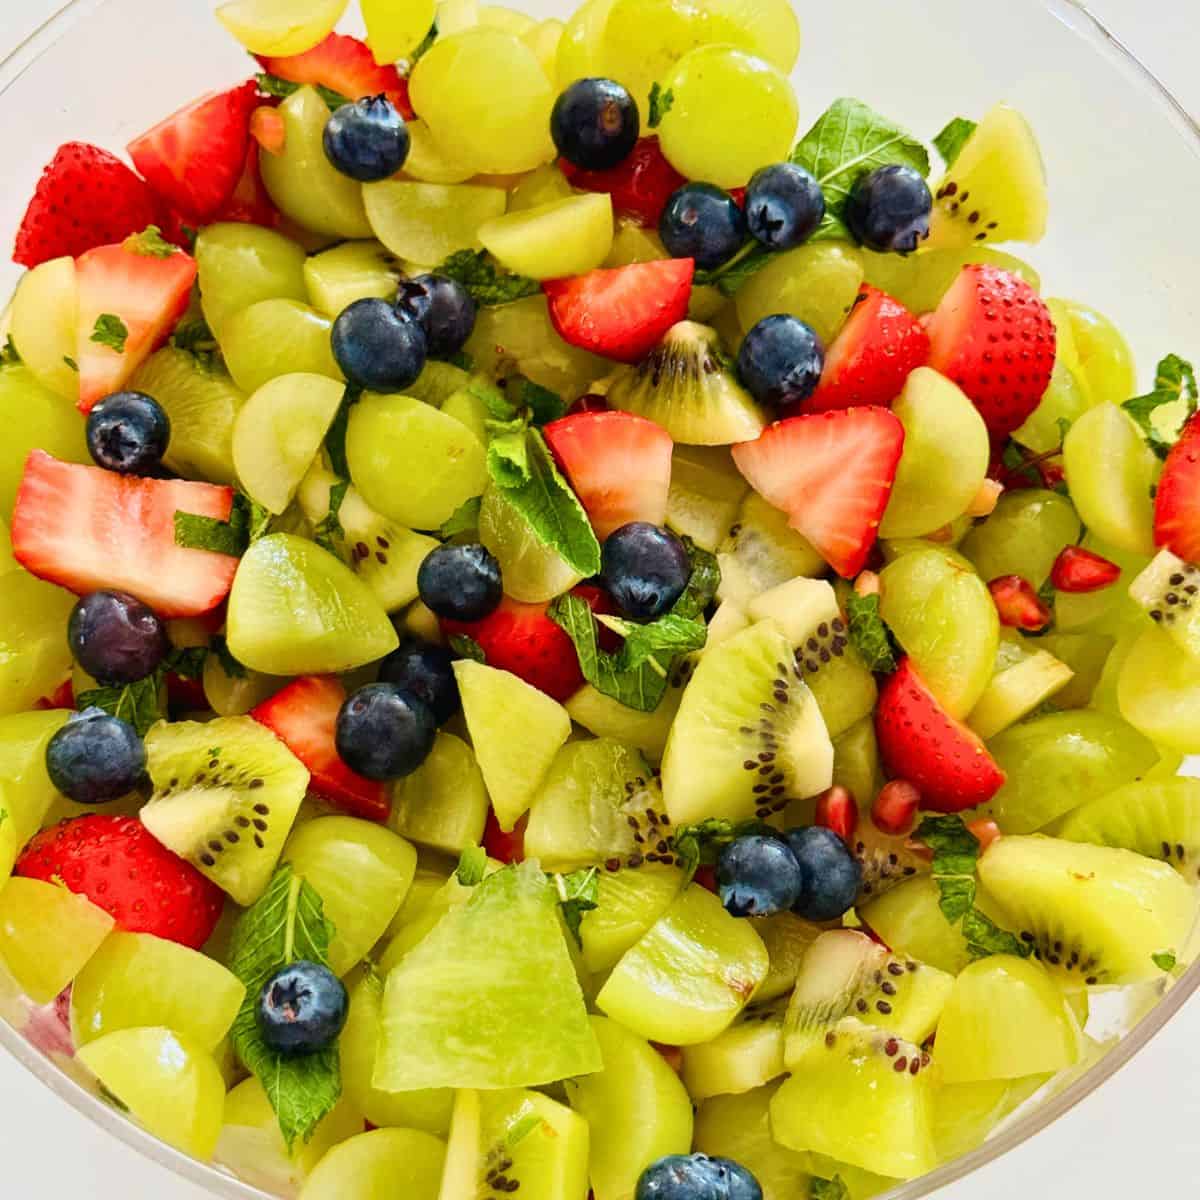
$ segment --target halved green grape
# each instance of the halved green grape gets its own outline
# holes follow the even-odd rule
[[[520,34],[521,39],[533,52],[547,77],[552,83],[556,80],[558,48],[565,29],[564,23],[557,19],[551,18],[537,23]]]
[[[50,694],[63,682],[71,668],[71,655],[65,636],[66,622],[76,600],[71,593],[36,578],[23,570],[6,574],[0,587],[0,716],[22,712],[32,707],[39,699]]]
[[[557,163],[549,163],[524,176],[510,192],[508,206],[509,213],[522,212],[572,197],[576,194]]]
[[[860,253],[864,264],[866,281],[891,295],[915,313],[933,312],[966,265],[977,263],[991,265],[1019,275],[1036,291],[1040,291],[1041,281],[1037,271],[1026,262],[1007,253],[983,245],[961,249],[951,248],[923,251],[905,256],[862,249]]]
[[[466,184],[454,185],[390,179],[365,185],[362,190],[367,215],[376,237],[394,254],[417,263],[439,264],[457,251],[481,247],[480,228],[484,223],[505,213],[507,194],[500,188]]]
[[[558,44],[555,61],[557,87],[564,89],[579,79],[598,75],[601,71],[601,40],[615,0],[585,0],[568,20]]]
[[[663,151],[670,164],[688,178],[707,180],[724,187],[743,186],[760,167],[787,159],[794,142],[799,110],[791,81],[779,69],[763,59],[729,46],[707,45],[683,55],[661,84],[674,97],[658,128]]]
[[[489,439],[487,424],[491,418],[486,402],[470,388],[463,388],[449,395],[440,405],[441,410],[445,415],[453,417],[469,428],[482,445],[486,446]]]
[[[22,846],[37,832],[50,805],[59,795],[49,777],[45,760],[45,750],[50,739],[66,722],[69,715],[65,710],[24,711],[0,718],[0,780],[5,788],[3,802],[16,835],[18,845]]]
[[[1165,631],[1155,627],[1142,634],[1131,648],[1119,674],[1117,697],[1121,712],[1129,723],[1155,742],[1187,754],[1200,753],[1200,666],[1192,657],[1180,652],[1177,642]]]
[[[342,380],[342,374],[333,356],[330,341],[332,321],[306,304],[294,300],[275,299],[262,301],[233,315],[225,324],[221,344],[230,374],[240,389],[249,395],[278,377],[295,373],[318,375],[333,380]]]
[[[769,62],[786,74],[793,70],[800,50],[801,28],[793,5],[786,0],[701,0],[701,6],[709,18],[708,41],[732,43]]]
[[[709,41],[707,14],[699,7],[684,0],[616,0],[609,9],[606,20],[589,30],[593,40],[595,61],[600,73],[616,79],[628,89],[644,112],[653,85],[666,79],[680,58]],[[562,79],[563,86],[572,81]]]
[[[1061,301],[1062,305],[1069,318],[1077,354],[1095,402],[1120,404],[1136,394],[1137,382],[1134,356],[1125,338],[1111,320],[1095,310],[1073,301]]]
[[[412,179],[424,182],[440,184],[457,184],[466,182],[476,173],[473,165],[461,162],[450,156],[436,140],[427,123],[419,118],[407,122],[410,139],[410,150],[404,166],[404,173]]]
[[[427,848],[454,855],[481,842],[489,808],[487,793],[472,749],[459,737],[444,731],[439,733],[430,754],[418,770],[393,787],[391,825],[398,833]]]
[[[479,519],[479,540],[500,562],[505,591],[515,599],[527,603],[543,603],[573,588],[582,578],[555,550],[539,540],[526,520],[496,488],[490,486],[484,494]]]
[[[1045,583],[1056,559],[1064,547],[1077,541],[1080,534],[1080,519],[1068,498],[1054,492],[1037,489],[1025,489],[1002,495],[993,513],[967,535],[960,547],[961,553],[974,564],[982,580],[986,582],[1005,575],[1020,574],[1037,590]]]
[[[1148,555],[1115,547],[1089,531],[1080,545],[1121,567],[1121,577],[1110,587],[1089,593],[1058,593],[1055,603],[1056,629],[1067,632],[1086,631],[1118,636],[1126,629],[1142,624],[1144,614],[1129,594],[1129,587],[1151,561]]]
[[[479,227],[479,240],[502,264],[513,272],[537,279],[552,279],[584,274],[599,267],[608,255],[613,241],[612,198],[606,193],[590,193],[551,202],[491,219]]]
[[[618,224],[612,247],[604,265],[608,267],[615,267],[665,259],[670,257],[657,233],[629,220],[622,220]],[[726,302],[725,298],[716,288],[693,289],[693,305],[696,299],[696,291],[715,292],[722,305]],[[702,322],[707,318],[689,311],[689,319]]]
[[[1100,633],[1084,632],[1080,633],[1052,633],[1039,640],[1046,651],[1073,671],[1073,678],[1054,694],[1054,704],[1063,709],[1081,708],[1089,706],[1102,674],[1107,659],[1115,644],[1115,638]]]
[[[268,56],[290,56],[309,50],[333,30],[347,7],[348,0],[232,0],[216,9],[218,18],[229,31],[250,53]]]
[[[206,657],[202,681],[206,700],[211,708],[220,716],[237,716],[246,714],[281,688],[285,682],[277,677],[242,668],[242,675],[228,674],[219,655],[210,654]]]
[[[1037,409],[1012,436],[1016,442],[1037,454],[1052,453],[1062,444],[1062,422],[1071,425],[1092,406],[1090,394],[1061,357],[1056,362],[1049,385]]]
[[[410,57],[425,39],[434,25],[437,7],[436,0],[407,0],[399,4],[391,0],[360,0],[360,7],[367,31],[366,41],[377,63],[390,63]]]
[[[400,1195],[409,1200],[437,1200],[446,1152],[445,1143],[430,1134],[413,1129],[378,1129],[349,1138],[331,1149],[312,1171],[300,1192],[300,1200],[343,1200],[351,1195],[357,1200],[385,1200]]]
[[[428,360],[416,381],[407,389],[406,394],[436,407],[443,407],[446,401],[458,392],[468,388],[472,381],[472,377],[467,371],[450,363],[433,360]]]
[[[218,223],[205,227],[198,235],[195,248],[202,311],[211,330],[220,338],[228,319],[254,304],[267,299],[307,300],[304,278],[305,254],[301,246],[278,232],[247,223]]]
[[[10,335],[25,365],[41,385],[72,402],[79,397],[79,374],[69,363],[77,354],[78,328],[78,293],[74,260],[69,256],[41,263],[22,278],[12,299]]]
[[[307,291],[307,298],[316,310],[334,319],[353,302],[366,298],[394,299],[403,274],[393,256],[376,240],[343,243],[306,259],[303,266],[303,278]]]

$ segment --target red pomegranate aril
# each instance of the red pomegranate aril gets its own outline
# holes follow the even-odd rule
[[[852,793],[844,787],[833,786],[821,795],[816,802],[815,823],[834,832],[848,845],[856,830],[858,821],[858,810],[856,801]]]
[[[911,832],[921,803],[921,793],[913,784],[905,780],[893,780],[885,785],[878,794],[872,808],[872,820],[882,833],[892,836],[904,836]]]
[[[493,810],[489,812],[482,845],[489,857],[505,864],[517,863],[524,860],[524,836],[528,818],[522,817],[511,832],[503,832]]]
[[[988,585],[1001,622],[1004,626],[1037,633],[1045,628],[1052,622],[1053,614],[1029,582],[1020,575],[1010,575],[993,579]]]
[[[1051,581],[1056,590],[1073,594],[1094,592],[1110,587],[1120,579],[1121,569],[1118,565],[1103,557],[1079,546],[1065,547],[1054,563],[1051,574]]]
[[[589,393],[582,396],[575,401],[568,410],[567,415],[577,415],[593,413],[601,413],[609,411],[609,406],[604,396],[593,393]]]

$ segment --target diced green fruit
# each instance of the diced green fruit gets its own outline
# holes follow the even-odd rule
[[[554,279],[585,274],[602,266],[611,249],[614,235],[611,197],[606,193],[586,193],[566,197],[492,218],[479,227],[478,236],[484,247],[504,266],[515,273],[537,279]]]
[[[884,784],[873,719],[868,715],[834,739],[833,783],[846,788],[862,808],[868,807]]]
[[[40,580],[22,570],[7,574],[0,589],[0,716],[18,713],[31,708],[39,699],[52,693],[62,682],[71,669],[71,655],[63,633],[76,598],[65,590]]]
[[[217,655],[211,653],[205,660],[202,681],[206,699],[209,705],[218,716],[228,717],[245,715],[284,686],[286,682],[278,677],[247,670],[240,675],[229,675]]]
[[[584,913],[581,921],[582,957],[586,970],[595,973],[607,972],[659,920],[680,894],[684,883],[683,873],[674,867],[647,865],[640,868],[626,868],[613,872],[605,871],[598,876],[597,907]]]
[[[521,602],[543,604],[574,587],[582,578],[555,549],[542,541],[522,514],[496,487],[489,485],[483,496],[479,517],[479,540],[499,561],[506,594]]]
[[[737,520],[740,506],[750,492],[749,486],[734,466],[728,450],[719,447],[677,446],[673,454],[666,524],[680,535],[689,537],[705,550],[717,552]]]
[[[557,753],[571,732],[570,718],[561,705],[514,675],[464,659],[453,664],[462,699],[464,716],[486,787],[502,829],[510,831],[532,802]],[[511,736],[514,729],[522,730],[520,739]]]
[[[439,184],[452,184],[463,183],[471,179],[476,173],[474,166],[459,161],[447,153],[434,137],[427,123],[419,119],[406,121],[410,136],[410,150],[404,166],[404,173],[411,178],[419,181]]]
[[[572,720],[598,737],[616,738],[640,749],[654,762],[661,761],[673,721],[682,697],[682,689],[674,686],[668,689],[656,710],[646,713],[629,708],[613,698],[602,694],[590,685],[586,685],[566,701],[565,707]]]
[[[1039,640],[1046,651],[1068,667],[1073,673],[1071,680],[1054,694],[1054,705],[1064,709],[1079,708],[1088,706],[1099,682],[1105,663],[1115,644],[1114,639],[1103,634],[1083,633],[1052,633]]]
[[[12,299],[10,336],[17,348],[23,364],[42,386],[73,403],[79,398],[79,374],[67,362],[77,353],[78,293],[74,258],[67,256],[43,262],[23,276]]]
[[[12,786],[0,779],[0,889],[10,876],[19,851],[21,847],[17,840],[15,824],[11,816],[9,796]]]
[[[303,278],[309,303],[320,312],[333,319],[352,303],[367,298],[394,300],[403,273],[396,260],[378,241],[346,242],[307,258],[303,266]]]
[[[451,416],[468,427],[481,443],[486,446],[488,440],[487,423],[490,418],[487,407],[483,400],[467,387],[454,392],[440,404],[441,411],[447,416]]]
[[[241,664],[265,674],[288,675],[342,673],[387,656],[398,644],[398,637],[381,604],[365,583],[333,555],[310,542],[290,534],[273,534],[254,543],[241,560],[228,601],[227,636],[229,650]]]
[[[459,251],[481,248],[480,230],[485,223],[503,214],[507,203],[506,193],[498,188],[473,185],[450,185],[390,179],[365,185],[362,190],[366,213],[375,237],[389,250],[401,258],[421,263],[439,264]]]
[[[219,222],[205,227],[197,237],[194,254],[197,263],[202,312],[211,330],[220,338],[229,319],[255,304],[268,299],[307,300],[304,282],[305,253],[301,246],[279,233],[253,224]]]
[[[720,597],[730,599],[744,607],[760,594],[799,576],[821,576],[828,570],[824,561],[803,537],[790,528],[786,514],[770,505],[752,490],[743,501],[729,535],[721,545],[718,556],[721,573]]]
[[[980,245],[970,247],[926,250],[918,254],[902,256],[891,253],[878,253],[863,249],[859,251],[865,266],[867,282],[888,293],[915,313],[928,313],[936,309],[965,266],[978,263],[994,266],[1013,273],[1024,279],[1036,292],[1041,290],[1041,282],[1038,273],[1030,264],[1007,253]]]
[[[262,301],[238,312],[227,320],[221,335],[221,346],[230,375],[241,390],[250,395],[278,377],[310,373],[341,384],[342,375],[331,349],[331,320],[305,304],[295,300],[273,299]]]
[[[1129,592],[1131,598],[1146,611],[1152,620],[1171,635],[1182,650],[1200,661],[1200,612],[1196,612],[1195,590],[1200,580],[1200,570],[1164,548],[1133,582]]]
[[[864,924],[896,952],[914,958],[953,976],[972,961],[966,940],[957,926],[948,921],[940,906],[940,890],[932,878],[924,875],[907,879],[859,908],[858,914]]]
[[[37,832],[50,805],[59,794],[50,779],[45,765],[45,750],[50,739],[67,721],[69,713],[63,710],[28,711],[0,718],[0,782],[4,787],[4,806],[7,810],[19,845],[23,846]]]
[[[1121,403],[1137,393],[1137,377],[1133,354],[1124,336],[1108,318],[1096,311],[1073,301],[1063,301],[1063,306],[1068,315],[1078,356],[1094,400],[1098,403]]]
[[[444,1142],[428,1133],[409,1129],[378,1129],[349,1138],[331,1149],[312,1171],[300,1192],[300,1200],[341,1200],[352,1195],[357,1200],[382,1200],[401,1195],[407,1200],[437,1200],[446,1152]]]
[[[695,885],[685,890],[647,934],[620,959],[596,999],[599,1009],[649,1040],[678,1045],[692,1045],[711,1040],[726,1029],[746,1005],[766,975],[770,965],[765,947],[751,926],[728,915],[714,895]]]
[[[446,401],[461,391],[471,389],[475,381],[472,375],[454,364],[435,360],[427,360],[418,378],[406,391],[407,395],[438,407],[444,407]]]
[[[482,841],[490,801],[472,749],[461,739],[447,732],[440,732],[429,755],[420,768],[393,787],[391,825],[398,833],[424,847],[453,855]]]
[[[1063,441],[1063,422],[1070,426],[1091,407],[1091,396],[1077,376],[1067,365],[1060,351],[1047,388],[1037,408],[1012,435],[1013,440],[1035,454],[1053,454]]]
[[[647,1042],[614,1021],[594,1015],[589,1019],[601,1050],[604,1066],[600,1072],[565,1081],[569,1102],[590,1126],[589,1177],[595,1200],[625,1200],[633,1195],[642,1170],[661,1157],[671,1154],[686,1154],[691,1149],[693,1125],[692,1104],[681,1082],[664,1058]]]
[[[996,673],[972,709],[967,723],[983,740],[988,740],[1023,719],[1069,684],[1073,676],[1072,669],[1046,651],[1036,651],[1027,658]]]
[[[785,1074],[784,1051],[784,1011],[787,1005],[782,1003],[766,1008],[748,1009],[723,1033],[703,1044],[686,1047],[683,1052],[682,1079],[693,1101],[699,1103],[714,1095],[748,1092]]]
[[[1038,489],[1024,489],[1003,494],[993,513],[969,533],[960,546],[961,553],[975,565],[980,577],[985,583],[1004,575],[1021,575],[1036,589],[1041,588],[1048,578],[1054,563],[1064,546],[1076,543],[1081,533],[1080,519],[1068,498],[1054,492]]]
[[[1002,1079],[975,1083],[940,1084],[936,1089],[934,1108],[934,1137],[941,1162],[949,1162],[978,1147],[1001,1122],[1034,1095],[1051,1077],[1043,1074],[1015,1080]]]
[[[436,868],[418,866],[411,885],[384,938],[393,937],[403,927],[415,920],[427,909],[434,897],[446,883],[449,877],[448,869],[440,866]]]
[[[793,991],[805,955],[822,931],[821,927],[788,912],[783,912],[769,917],[753,919],[751,923],[766,947],[769,959],[769,972],[755,993],[755,1004],[764,1004]]]
[[[1122,715],[1142,733],[1160,745],[1185,754],[1200,752],[1200,665],[1195,658],[1180,652],[1177,642],[1162,629],[1151,627],[1132,644],[1117,676],[1116,698]]]

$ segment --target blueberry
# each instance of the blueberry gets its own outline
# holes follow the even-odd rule
[[[400,286],[396,303],[398,310],[418,322],[426,332],[428,356],[435,359],[449,359],[459,353],[473,332],[477,316],[477,305],[474,299],[460,283],[444,276],[424,274],[403,282]]]
[[[742,383],[758,402],[770,408],[781,408],[799,403],[812,395],[819,384],[825,361],[824,347],[814,329],[796,317],[780,314],[767,317],[754,326],[744,338],[738,357],[738,372]]]
[[[820,922],[840,918],[854,905],[862,880],[861,866],[838,835],[825,827],[814,826],[788,831],[784,836],[800,866],[803,876],[803,885],[792,911],[808,920]]]
[[[331,1046],[340,1034],[347,1020],[349,1004],[346,990],[340,979],[326,967],[309,961],[300,960],[284,967],[269,978],[262,988],[255,1011],[256,1022],[266,1046],[282,1055],[293,1056],[313,1054]]]
[[[86,435],[89,452],[99,467],[124,474],[149,475],[157,472],[168,447],[172,425],[164,409],[150,396],[134,391],[122,391],[106,396],[89,412],[86,424]]]
[[[585,170],[601,171],[615,167],[627,158],[637,143],[640,132],[640,118],[637,104],[626,88],[613,80],[602,78],[585,78],[572,83],[558,98],[551,114],[551,135],[560,155],[575,166]]]
[[[91,708],[73,716],[51,738],[46,749],[46,767],[54,787],[73,801],[83,804],[99,804],[122,797],[137,787],[145,774],[146,756],[142,742],[132,725],[97,708]]]
[[[671,1155],[656,1160],[642,1172],[637,1184],[634,1200],[762,1200],[762,1190],[756,1179],[745,1167],[728,1159],[694,1153],[689,1155]]]
[[[731,196],[721,189],[707,183],[689,183],[675,192],[668,201],[660,220],[659,232],[666,249],[675,258],[694,258],[697,269],[712,270],[727,262],[744,244],[747,233],[745,216]]]
[[[467,622],[481,621],[497,609],[502,599],[502,582],[500,565],[494,556],[480,544],[442,546],[428,554],[419,568],[417,583],[421,601],[438,616],[446,619]]]
[[[880,252],[912,253],[921,241],[928,237],[933,197],[924,178],[912,167],[893,165],[879,168],[863,177],[856,183],[846,204],[845,221],[854,237],[869,249]]]
[[[772,915],[791,909],[798,899],[804,882],[804,877],[796,858],[786,843],[773,837],[749,836],[737,839],[722,852],[717,869],[717,879],[721,901],[728,912],[735,917],[759,917]]]
[[[401,393],[417,379],[424,367],[427,355],[427,340],[423,327],[382,298],[367,298],[351,303],[335,320],[332,332],[332,352],[348,382],[362,389],[383,393]]]
[[[747,189],[746,216],[749,231],[756,240],[772,251],[782,251],[795,248],[807,241],[816,231],[825,216],[826,201],[819,183],[809,171],[795,164],[784,163],[762,168],[753,176]]]
[[[394,651],[382,661],[378,681],[395,685],[424,701],[433,712],[438,725],[442,725],[460,710],[461,702],[453,667],[453,655],[445,648],[410,636]]]
[[[329,118],[324,130],[323,143],[326,158],[340,173],[360,182],[374,182],[394,176],[403,166],[410,150],[410,135],[404,119],[386,96],[378,95],[342,105]]]
[[[161,663],[170,648],[165,625],[151,609],[132,596],[120,592],[96,591],[79,600],[72,611],[68,623],[68,644],[75,659],[88,674],[103,684],[117,686],[136,682],[149,676]]]
[[[428,756],[436,736],[437,724],[434,712],[426,702],[410,692],[390,683],[376,683],[362,687],[346,700],[338,714],[335,734],[337,753],[351,769],[370,779],[381,781],[403,778],[418,769]]]
[[[602,548],[602,582],[623,614],[632,620],[649,621],[662,616],[676,603],[685,590],[691,576],[690,558],[682,542],[670,531],[645,522],[634,522],[621,527],[609,536]]]

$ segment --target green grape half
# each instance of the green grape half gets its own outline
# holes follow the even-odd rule
[[[1188,754],[1200,753],[1200,666],[1191,656],[1181,653],[1175,640],[1164,630],[1152,627],[1140,636],[1124,660],[1117,683],[1117,701],[1121,712],[1127,721],[1157,744]]]
[[[555,66],[558,87],[564,89],[577,80],[598,74],[600,69],[600,41],[616,0],[585,0],[567,22],[557,46]]]
[[[252,224],[227,222],[209,225],[198,234],[195,249],[202,311],[211,330],[220,338],[227,322],[238,313],[263,300],[274,299],[307,300],[304,275],[305,253],[300,245],[279,233]]]
[[[619,81],[627,88],[644,112],[654,83],[663,84],[679,59],[708,42],[706,14],[697,6],[685,0],[615,0],[608,13],[607,19],[597,31],[598,64],[604,73]]]
[[[1071,301],[1061,301],[1063,308],[1068,315],[1077,353],[1096,402],[1122,403],[1135,394],[1137,385],[1135,360],[1127,341],[1111,320],[1095,310]]]
[[[796,64],[801,44],[801,29],[793,4],[788,0],[700,0],[700,6],[709,16],[709,41],[735,44],[769,62],[783,72],[790,73]]]
[[[1069,499],[1054,492],[1030,488],[1004,494],[991,515],[969,533],[960,546],[962,554],[974,564],[981,578],[986,582],[1007,575],[1022,575],[1036,589],[1044,584],[1056,559],[1065,546],[1075,543],[1080,536],[1080,520]]]

